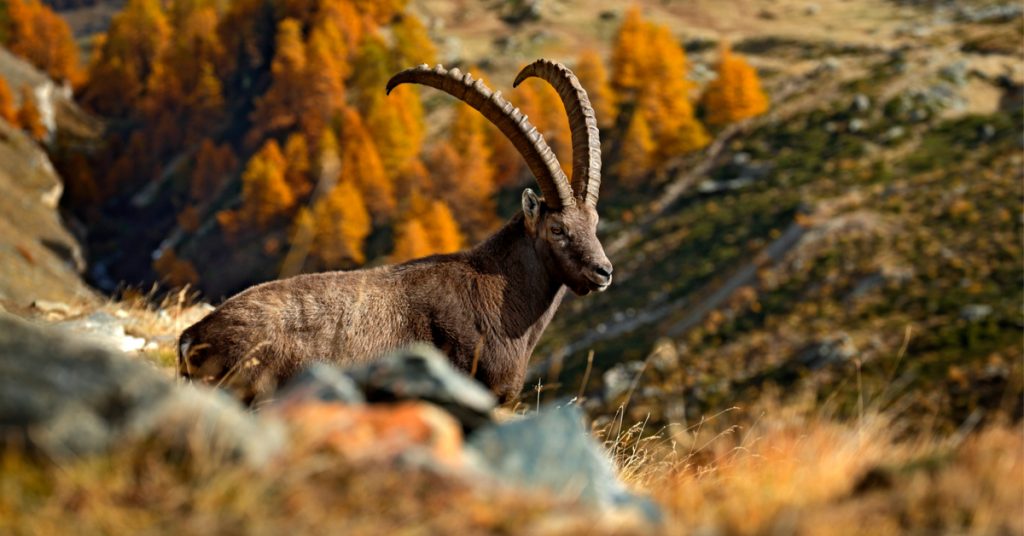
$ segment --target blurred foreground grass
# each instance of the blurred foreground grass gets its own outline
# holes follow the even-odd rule
[[[650,494],[669,514],[661,533],[772,534],[1020,534],[1023,530],[1024,479],[1024,443],[1019,425],[996,423],[947,435],[916,431],[906,436],[894,414],[869,413],[852,422],[822,415],[809,396],[804,404],[763,402],[748,410],[734,409],[686,428],[671,426],[651,435],[642,423],[622,428],[616,421],[596,431],[616,457],[623,478],[636,489]],[[0,534],[113,534],[117,533],[302,534],[326,531],[354,534],[621,534],[639,531],[636,526],[597,516],[541,494],[522,496],[488,486],[475,486],[458,475],[446,471],[378,464],[357,466],[330,453],[295,446],[263,470],[244,469],[216,459],[174,458],[144,446],[127,447],[111,455],[43,465],[8,452],[0,464]]]

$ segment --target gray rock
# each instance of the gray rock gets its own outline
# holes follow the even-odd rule
[[[811,370],[817,370],[824,367],[848,361],[857,355],[859,351],[850,336],[844,332],[839,332],[826,337],[819,342],[807,348],[798,355],[798,361]]]
[[[436,349],[426,344],[414,344],[360,368],[349,369],[344,372],[352,378],[369,402],[385,402],[401,400],[421,400],[433,403],[447,410],[469,431],[490,422],[490,415],[497,402],[495,396],[481,384],[453,368],[447,358]]]
[[[969,322],[980,322],[992,314],[993,310],[992,306],[985,304],[968,304],[961,308],[960,317]]]
[[[273,404],[286,404],[309,401],[330,402],[338,402],[346,404],[359,404],[365,402],[365,398],[359,388],[351,378],[335,367],[321,363],[316,363],[306,368],[287,383],[275,395]]]
[[[943,79],[961,87],[967,84],[968,68],[966,61],[960,60],[945,66],[939,70],[939,76]]]
[[[131,336],[126,334],[124,326],[121,320],[106,312],[99,311],[82,318],[67,321],[56,324],[59,328],[78,333],[99,343],[112,346],[124,352],[136,351],[142,349],[145,345],[145,339]]]
[[[1011,21],[1021,16],[1024,11],[1024,7],[1018,3],[1009,3],[1001,5],[997,4],[980,6],[966,5],[958,7],[957,18],[962,21],[976,23],[1001,22]]]
[[[645,367],[644,362],[640,361],[631,361],[624,363],[618,363],[603,374],[604,391],[603,398],[607,401],[613,401],[628,391],[637,375],[641,373]]]
[[[256,464],[264,463],[283,443],[283,435],[278,427],[257,421],[234,402],[215,392],[177,386],[150,365],[130,358],[111,348],[59,329],[38,326],[7,315],[0,315],[0,445],[20,446],[54,459],[100,452],[125,444],[143,442],[149,447],[182,456],[200,456],[204,459],[235,460]]]
[[[546,490],[563,499],[573,499],[582,504],[605,511],[633,510],[641,514],[649,522],[660,522],[661,514],[657,506],[649,500],[630,493],[619,480],[609,457],[584,428],[582,414],[576,405],[545,409],[519,420],[488,426],[477,431],[470,436],[467,445],[484,464],[484,469],[503,483],[513,486]]]
[[[871,99],[866,95],[862,93],[859,93],[854,96],[851,106],[851,109],[856,112],[861,113],[865,113],[871,110]]]
[[[883,137],[886,141],[894,141],[904,137],[905,133],[904,127],[899,126],[890,127],[884,134]]]
[[[860,132],[864,130],[867,126],[867,122],[865,120],[858,118],[853,118],[848,124],[848,128],[849,132],[854,133]]]

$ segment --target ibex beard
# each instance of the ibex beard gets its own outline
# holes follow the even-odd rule
[[[573,138],[573,180],[569,181],[547,143],[521,112],[468,73],[424,65],[398,73],[388,82],[387,91],[402,83],[417,83],[440,89],[466,102],[499,128],[520,152],[541,188],[541,197],[528,188],[522,193],[522,209],[495,234],[471,249],[453,254],[426,257],[401,264],[353,271],[307,274],[254,286],[225,301],[218,309],[181,333],[178,366],[180,376],[225,388],[247,403],[270,396],[275,387],[312,362],[319,361],[348,366],[371,361],[394,349],[416,341],[430,342],[442,350],[459,370],[472,374],[504,401],[516,398],[521,391],[531,353],[558,307],[567,288],[580,296],[607,289],[612,280],[612,267],[597,236],[597,207],[601,168],[600,140],[594,113],[584,90],[570,70],[555,62],[540,59],[521,70],[514,85],[529,77],[539,77],[555,87],[568,113]]]

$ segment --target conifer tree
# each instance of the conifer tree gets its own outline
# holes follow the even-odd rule
[[[363,15],[378,25],[383,25],[394,18],[397,14],[403,10],[408,0],[353,0],[356,9]]]
[[[80,80],[79,52],[69,27],[63,19],[38,0],[6,0],[7,44],[12,53],[21,56],[56,80],[67,80],[76,85]]]
[[[436,191],[432,182],[430,172],[420,158],[413,158],[400,171],[397,179],[395,182],[395,191],[396,199],[402,200],[410,198],[417,195],[422,195],[435,194]]]
[[[347,51],[355,51],[363,41],[364,33],[370,29],[370,22],[357,9],[352,0],[332,0],[321,2],[317,14],[316,20],[320,23],[337,29],[340,35],[344,38]]]
[[[401,262],[430,255],[434,253],[430,240],[419,218],[411,218],[397,225],[395,233],[395,245],[391,257],[392,262]]]
[[[566,175],[571,176],[572,155],[571,132],[565,110],[555,89],[551,85],[532,78],[530,82],[536,84],[542,84],[538,90],[539,102],[539,109],[535,116],[541,126],[537,127],[541,130],[547,142],[555,153]]]
[[[313,183],[314,195],[331,189],[340,177],[341,171],[341,149],[337,137],[331,128],[325,128],[321,135],[315,148],[311,151],[315,156],[312,166],[314,172],[310,179]]]
[[[167,247],[160,250],[160,251],[153,263],[153,269],[160,277],[163,282],[174,287],[181,287],[198,283],[199,279],[198,273],[193,264],[189,261],[178,257],[172,248]]]
[[[299,119],[301,129],[308,138],[315,138],[345,104],[345,89],[344,80],[348,67],[346,60],[347,49],[343,39],[335,28],[326,24],[320,24],[311,32],[306,48],[306,70],[302,83],[305,84],[304,91],[300,97],[302,106]]]
[[[619,175],[628,185],[635,186],[636,180],[652,167],[652,160],[656,147],[644,113],[633,113],[629,126],[623,138],[623,144],[617,170]]]
[[[192,200],[196,202],[204,202],[214,195],[230,174],[234,172],[238,164],[237,160],[230,146],[226,144],[218,146],[207,137],[201,143],[196,155],[195,163],[190,181],[190,195]]]
[[[285,180],[289,188],[298,200],[304,198],[312,191],[313,186],[310,178],[311,166],[308,143],[305,136],[300,132],[294,132],[286,139],[284,150],[284,158],[286,163]]]
[[[89,81],[83,92],[82,99],[88,106],[104,115],[122,117],[128,114],[142,94],[153,67],[168,45],[171,29],[159,0],[128,0],[125,8],[112,18],[107,34],[97,45],[97,51],[89,70]]]
[[[464,244],[464,238],[460,230],[451,210],[443,200],[433,200],[429,205],[421,221],[429,239],[431,248],[433,253],[451,253],[459,250]]]
[[[371,97],[367,117],[367,127],[371,136],[378,148],[382,162],[389,177],[396,180],[399,174],[420,152],[425,134],[422,107],[419,100],[419,95],[415,87],[406,85],[395,88],[389,97],[381,91]]]
[[[436,64],[436,47],[430,38],[426,28],[417,17],[407,14],[399,15],[397,22],[391,27],[396,50],[403,64],[410,65],[426,64],[431,65]]]
[[[634,5],[627,9],[622,24],[618,30],[612,50],[611,60],[613,76],[613,86],[617,94],[632,96],[634,91],[643,83],[644,69],[643,63],[649,59],[649,51],[647,45],[647,23],[643,20],[639,7]]]
[[[28,86],[22,86],[21,93],[21,106],[17,115],[17,122],[31,137],[37,141],[43,141],[46,137],[48,133],[46,127],[43,125],[41,116],[34,97],[31,90]]]
[[[359,189],[369,211],[376,220],[381,221],[392,214],[396,205],[393,185],[386,172],[374,141],[368,132],[361,117],[354,109],[347,108],[342,111],[341,162],[341,176],[352,181],[355,186]]]
[[[491,164],[491,151],[485,135],[486,120],[477,112],[464,103],[458,103],[456,110],[456,117],[451,127],[448,148],[442,148],[444,158],[449,160],[456,166],[453,175],[445,172],[443,163],[434,169],[434,181],[438,188],[438,192],[449,205],[460,207],[457,216],[461,228],[468,230],[473,239],[481,239],[497,225],[493,196],[496,190],[494,182],[494,170]]]
[[[313,250],[326,268],[341,268],[361,264],[365,261],[363,249],[364,242],[371,229],[371,219],[358,188],[350,180],[343,180],[325,195],[319,198],[314,204],[310,220],[314,228]]]
[[[657,147],[656,156],[662,159],[702,148],[710,142],[710,137],[695,116],[693,106],[688,98],[695,85],[686,78],[688,68],[685,53],[666,26],[650,25],[650,47],[652,51],[650,67],[644,76],[660,76],[657,81],[649,78],[638,104],[639,112],[647,114],[645,118],[653,133]]]
[[[768,108],[768,100],[761,88],[761,84],[755,69],[749,65],[743,57],[733,53],[727,44],[721,49],[719,62],[716,69],[717,77],[708,84],[702,97],[702,104],[707,122],[713,125],[723,125],[763,114]]]
[[[614,93],[609,83],[607,73],[600,55],[596,50],[588,49],[581,54],[574,71],[583,87],[586,88],[600,126],[610,126],[615,122],[617,111]]]
[[[267,227],[276,219],[286,214],[294,206],[295,198],[285,179],[286,162],[277,142],[269,139],[248,162],[242,176],[242,214],[245,221],[254,223],[263,228]]]
[[[17,111],[11,91],[6,79],[0,77],[0,117],[11,125],[17,127]]]
[[[370,109],[373,99],[378,96],[385,84],[395,70],[390,52],[387,44],[381,36],[374,33],[365,35],[357,53],[353,64],[351,84],[356,91],[355,104],[358,109],[365,112]]]
[[[300,22],[294,19],[285,19],[279,23],[275,42],[276,48],[271,66],[272,84],[265,94],[256,100],[256,106],[252,117],[254,126],[249,135],[249,142],[257,141],[268,133],[287,129],[297,124],[305,103],[304,98],[307,92],[307,65],[306,50],[303,43]]]

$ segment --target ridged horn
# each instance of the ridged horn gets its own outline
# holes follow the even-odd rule
[[[505,100],[499,92],[493,92],[480,80],[474,80],[468,72],[464,74],[456,68],[449,71],[439,64],[432,69],[426,64],[399,72],[388,81],[386,88],[388,94],[399,85],[407,83],[421,84],[441,90],[464,102],[478,111],[501,131],[513,144],[524,159],[537,181],[547,205],[555,210],[575,203],[570,185],[554,154],[539,131],[529,122],[527,117]]]
[[[540,59],[524,67],[517,76],[513,85],[514,88],[530,77],[536,77],[547,81],[557,92],[565,108],[570,125],[573,151],[572,172],[572,189],[577,197],[596,207],[599,195],[602,162],[600,136],[593,107],[586,92],[573,72],[562,64],[548,60]]]

